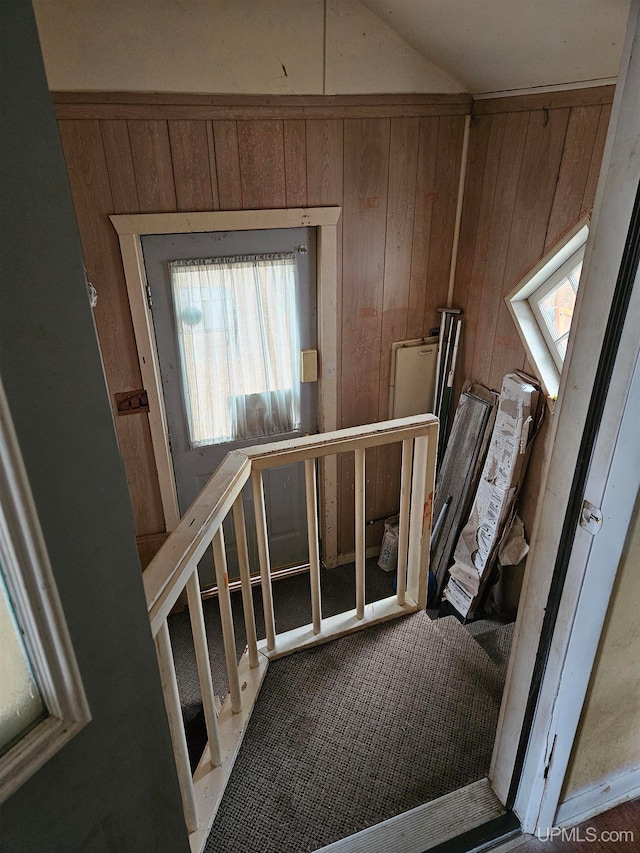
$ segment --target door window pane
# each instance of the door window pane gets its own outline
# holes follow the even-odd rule
[[[0,570],[0,755],[5,752],[45,716],[45,708],[33,674],[27,653],[3,577]]]
[[[182,387],[192,447],[277,434],[297,429],[300,425],[299,370],[300,348],[295,254],[288,253],[174,262],[170,264],[172,293],[179,349]]]

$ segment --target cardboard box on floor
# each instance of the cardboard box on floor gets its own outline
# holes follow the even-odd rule
[[[500,542],[511,521],[517,495],[523,482],[531,447],[540,391],[535,386],[514,373],[504,376],[496,418],[487,456],[469,519],[461,533],[454,554],[454,564],[450,570],[450,578],[443,595],[465,618],[473,615],[491,571]]]

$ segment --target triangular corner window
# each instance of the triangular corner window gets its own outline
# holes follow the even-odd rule
[[[516,286],[507,296],[506,300],[528,356],[540,379],[544,389],[549,396],[556,396],[567,351],[568,338],[575,309],[587,238],[589,222],[588,218],[580,223],[558,243],[545,256]]]

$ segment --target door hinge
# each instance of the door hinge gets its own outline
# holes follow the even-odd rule
[[[146,291],[148,306],[151,309],[153,305],[152,294],[151,288],[147,283],[146,287]]]
[[[588,532],[594,535],[599,532],[602,526],[603,518],[601,509],[592,504],[589,501],[585,500],[583,502],[580,520],[580,526]]]

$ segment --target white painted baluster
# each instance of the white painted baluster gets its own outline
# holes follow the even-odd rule
[[[216,578],[218,589],[218,599],[220,610],[225,656],[232,712],[239,713],[241,709],[241,694],[239,680],[231,602],[229,590],[225,548],[222,527],[220,527],[214,536],[212,541]]]
[[[194,791],[177,683],[167,622],[164,620],[156,636],[155,641],[160,674],[173,748],[181,794],[186,825],[189,832],[194,832],[198,827],[198,822]]]
[[[221,750],[216,709],[212,682],[211,669],[202,604],[197,568],[191,575],[186,585],[190,618],[198,673],[201,690],[206,727],[209,743],[212,766],[218,766],[222,764]]]
[[[321,630],[321,601],[320,578],[317,495],[316,484],[316,459],[306,459],[305,464],[305,478],[309,557],[312,610],[313,633],[318,634]]]
[[[244,618],[250,667],[255,669],[258,665],[257,636],[252,593],[251,589],[250,572],[245,517],[241,494],[235,501],[232,509],[241,584]]]
[[[355,452],[355,542],[356,564],[356,610],[358,619],[364,619],[365,597],[365,563],[366,541],[365,518],[365,490],[366,486],[365,463],[365,448],[357,448]]]
[[[266,633],[267,649],[271,652],[275,647],[275,622],[271,578],[271,573],[265,505],[262,471],[252,471],[252,482],[257,539],[260,566],[263,607]]]
[[[432,430],[428,436],[420,436],[415,439],[414,450],[409,536],[408,581],[408,593],[421,609],[426,608],[427,598],[431,524],[437,443],[437,430]]]
[[[411,489],[411,478],[413,455],[413,440],[409,439],[402,442],[402,460],[400,496],[399,533],[398,545],[397,580],[397,600],[399,605],[404,605],[406,597],[407,564],[409,527],[409,516]]]

